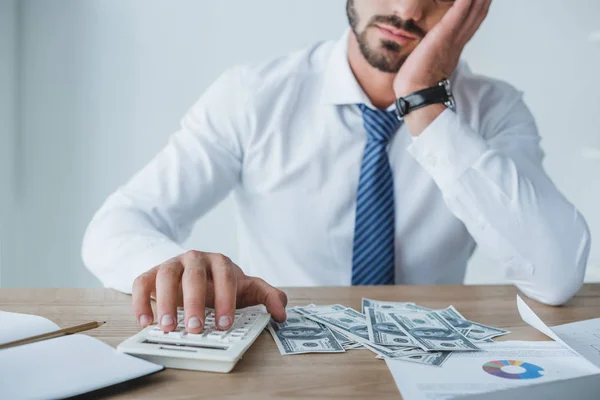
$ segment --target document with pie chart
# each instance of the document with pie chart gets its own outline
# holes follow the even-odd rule
[[[440,367],[415,364],[394,360],[386,360],[404,400],[444,400],[463,395],[489,392],[521,386],[573,378],[600,373],[600,369],[572,350],[558,342],[548,341],[529,342],[525,341],[505,341],[501,342],[478,344],[482,352],[455,353]]]

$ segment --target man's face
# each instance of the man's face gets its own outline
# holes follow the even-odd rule
[[[357,38],[361,51],[368,63],[382,72],[391,73],[396,73],[410,54],[429,31],[438,23],[453,4],[455,0],[347,0],[347,13],[350,25]]]

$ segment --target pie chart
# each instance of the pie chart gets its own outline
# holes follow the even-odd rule
[[[532,379],[539,378],[543,376],[544,369],[534,364],[516,360],[496,360],[485,363],[482,368],[485,372],[498,377],[508,379]]]

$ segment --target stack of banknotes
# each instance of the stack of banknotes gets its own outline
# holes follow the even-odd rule
[[[287,309],[287,321],[281,324],[271,320],[268,329],[275,341],[282,355],[291,355],[309,353],[340,353],[348,350],[367,349],[377,354],[377,358],[394,359],[436,366],[441,366],[454,351],[478,351],[478,343],[493,341],[491,339],[511,332],[505,330],[481,324],[467,320],[452,306],[442,310],[434,310],[412,303],[388,302],[362,298],[362,312],[340,305],[311,305]]]

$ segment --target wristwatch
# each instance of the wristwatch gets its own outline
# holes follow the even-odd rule
[[[405,116],[411,112],[420,108],[435,104],[443,104],[454,111],[456,110],[456,104],[451,89],[451,85],[449,79],[444,79],[435,86],[418,91],[405,97],[401,97],[396,100],[396,112],[399,120],[403,120]]]

